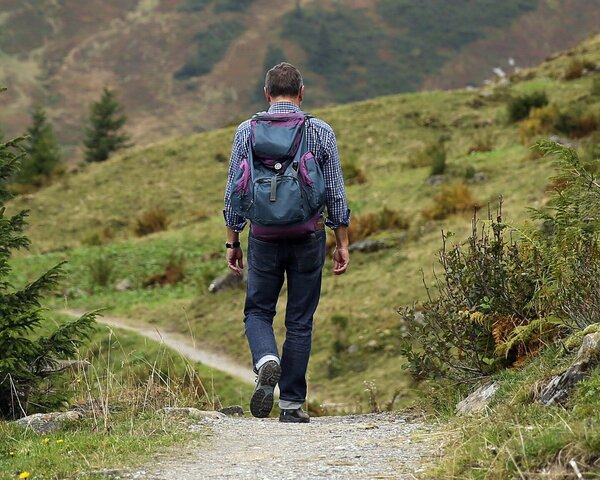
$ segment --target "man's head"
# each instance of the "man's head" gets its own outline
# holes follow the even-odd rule
[[[299,69],[288,63],[282,62],[269,70],[266,75],[264,91],[265,97],[270,104],[279,101],[286,100],[291,101],[300,105],[303,99],[304,89],[302,78]]]

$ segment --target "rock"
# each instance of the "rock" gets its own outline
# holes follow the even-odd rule
[[[435,186],[440,184],[444,182],[446,179],[445,175],[431,175],[427,180],[427,184],[430,186]]]
[[[568,148],[576,148],[578,143],[574,140],[556,135],[551,135],[548,139],[553,142],[557,143],[564,146]]]
[[[208,287],[208,291],[211,293],[215,293],[227,289],[240,287],[245,284],[245,276],[239,276],[232,272],[228,272],[228,273],[220,276],[214,279]]]
[[[480,413],[486,410],[492,398],[496,392],[499,386],[497,382],[493,382],[480,387],[463,400],[457,404],[456,409],[457,414],[462,415],[467,415]]]
[[[485,173],[483,172],[476,172],[472,178],[471,181],[475,183],[479,183],[483,182],[487,180],[487,177]]]
[[[133,283],[130,278],[125,278],[116,283],[114,288],[118,291],[124,291],[131,290],[133,287]]]
[[[64,423],[80,420],[83,416],[79,411],[68,411],[66,412],[38,413],[24,417],[16,421],[16,423],[29,429],[30,429],[39,434],[43,434],[59,430]]]
[[[365,239],[351,244],[349,247],[349,252],[355,252],[372,253],[387,248],[389,248],[389,244],[381,240]]]
[[[347,353],[352,354],[357,353],[359,349],[358,345],[354,344],[351,344],[347,349]]]
[[[568,398],[571,390],[575,384],[584,378],[589,370],[600,362],[600,332],[586,334],[574,362],[565,372],[552,378],[542,390],[539,398],[539,402],[544,405],[550,405],[560,403]]]
[[[223,408],[218,411],[228,416],[245,416],[245,413],[243,407],[239,405],[231,405],[233,406],[228,406]]]
[[[86,294],[84,290],[80,288],[76,287],[71,287],[73,288],[69,288],[65,289],[62,296],[67,299],[76,299],[84,297]]]
[[[58,373],[62,372],[66,370],[71,370],[74,372],[79,372],[88,369],[91,365],[90,361],[84,360],[58,360],[55,365],[49,366],[42,370],[45,374],[51,374]]]
[[[178,417],[185,416],[196,419],[202,420],[206,419],[213,420],[219,420],[224,418],[227,416],[225,414],[217,411],[210,411],[200,410],[196,408],[190,407],[164,407],[158,411],[168,417]]]

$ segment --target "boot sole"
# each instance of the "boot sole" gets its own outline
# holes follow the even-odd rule
[[[261,370],[257,381],[257,385],[250,402],[250,410],[253,416],[257,418],[265,418],[269,416],[273,407],[274,399],[274,388],[280,379],[281,373],[281,367],[274,361],[270,361],[265,364]]]

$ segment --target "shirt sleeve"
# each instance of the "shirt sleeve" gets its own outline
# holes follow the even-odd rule
[[[334,132],[330,131],[324,146],[325,148],[323,166],[323,171],[326,188],[326,194],[327,216],[324,223],[333,230],[341,226],[349,226],[350,220],[351,212],[347,205],[347,201],[341,164],[339,156],[337,144]]]
[[[242,231],[247,223],[246,219],[240,216],[233,211],[230,200],[230,195],[232,191],[235,174],[238,170],[241,160],[243,159],[247,149],[245,140],[248,136],[245,132],[245,124],[241,124],[238,128],[234,137],[231,155],[230,159],[228,176],[227,181],[224,198],[224,203],[225,207],[223,211],[226,226],[237,232]]]

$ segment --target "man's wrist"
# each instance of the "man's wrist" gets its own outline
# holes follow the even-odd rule
[[[227,242],[226,241],[225,246],[227,249],[238,248],[241,246],[240,241],[235,241],[231,242]]]

